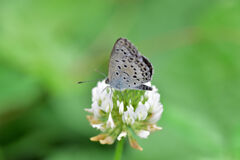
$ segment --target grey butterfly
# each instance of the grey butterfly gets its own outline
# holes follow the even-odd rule
[[[144,85],[144,83],[151,81],[153,70],[152,64],[148,61],[148,59],[143,56],[139,53],[137,49],[131,42],[126,39],[122,38],[119,38],[115,43],[112,50],[109,65],[109,70],[107,80],[106,78],[105,83],[109,84],[112,87],[118,90],[132,89],[139,90],[151,90],[153,89],[149,86]]]

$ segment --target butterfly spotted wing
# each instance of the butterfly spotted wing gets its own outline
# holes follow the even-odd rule
[[[152,76],[153,72],[153,68],[151,64],[148,60],[148,59],[141,55],[136,48],[131,42],[126,39],[122,38],[119,38],[114,45],[113,49],[112,50],[110,59],[109,66],[108,78],[106,79],[106,83],[110,84],[110,86],[116,89],[120,90],[129,89],[148,90],[152,90],[152,88],[148,86],[144,85],[144,83],[151,81]]]

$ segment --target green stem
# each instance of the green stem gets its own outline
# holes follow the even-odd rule
[[[118,141],[116,146],[114,160],[121,160],[122,154],[123,149],[124,141],[125,138],[123,138],[119,141]]]

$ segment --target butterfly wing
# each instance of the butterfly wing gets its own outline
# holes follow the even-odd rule
[[[146,87],[142,87],[142,84],[147,82],[150,81],[153,73],[153,69],[151,63],[145,57],[141,55],[133,44],[126,39],[122,38],[119,38],[116,42],[112,50],[109,66],[108,80],[111,86],[118,89],[124,89],[128,88],[131,89],[150,90]]]

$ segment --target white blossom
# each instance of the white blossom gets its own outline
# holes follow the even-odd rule
[[[149,120],[150,123],[156,123],[161,117],[163,110],[163,105],[161,104],[157,105],[159,106],[155,106],[155,110],[154,111],[156,112],[152,112],[152,116]]]
[[[143,130],[139,130],[141,131],[137,132],[137,135],[141,138],[147,138],[149,136],[150,132],[151,131]]]
[[[115,126],[114,122],[112,118],[111,114],[110,112],[109,117],[107,121],[107,128],[114,128]]]
[[[113,104],[111,99],[109,98],[111,97],[105,97],[102,101],[100,109],[103,110],[103,111],[108,113],[111,112],[112,108],[113,108]]]
[[[107,86],[104,81],[102,82],[98,82],[98,83],[97,87],[93,88],[92,93],[92,101],[93,101],[92,105],[92,109],[91,110],[87,110],[93,112],[94,116],[99,117],[100,111],[101,110],[107,113],[111,112],[111,111],[113,107],[113,103],[111,97],[111,96],[107,91]]]
[[[91,110],[92,110],[93,114],[96,118],[99,118],[100,116],[100,106],[97,105],[99,104],[95,101],[96,102],[93,102]]]
[[[146,106],[141,103],[143,102],[139,102],[137,109],[136,107],[135,116],[136,116],[138,120],[145,120],[148,114]]]
[[[118,135],[117,139],[119,142],[122,138],[127,136],[127,132],[125,131],[123,131]]]
[[[123,122],[129,125],[130,124],[134,124],[135,120],[135,116],[134,109],[131,105],[129,106],[127,106],[127,111],[124,112],[122,118]]]
[[[102,82],[98,82],[97,87],[93,88],[92,93],[92,101],[97,101],[102,99],[106,97],[107,96],[107,92],[106,88],[108,87],[106,83],[103,81]]]
[[[103,124],[99,123],[101,124],[94,124],[90,125],[94,128],[98,128],[96,129],[102,130],[103,128],[102,129]]]
[[[120,92],[113,89],[109,90],[108,85],[104,81],[98,82],[97,86],[92,89],[92,104],[90,109],[84,109],[92,115],[86,116],[93,127],[105,132],[90,139],[94,141],[98,141],[102,144],[112,144],[116,139],[119,140],[129,135],[129,142],[132,147],[137,149],[142,150],[141,146],[138,145],[136,140],[132,138],[130,134],[132,129],[140,138],[147,138],[151,132],[162,129],[156,125],[156,124],[161,117],[163,110],[163,106],[160,101],[160,95],[156,87],[149,82],[144,84],[153,87],[152,91],[141,92],[134,90],[125,90]]]
[[[117,101],[117,105],[119,108],[119,114],[123,114],[124,110],[124,106],[123,102],[119,103],[121,102]]]

